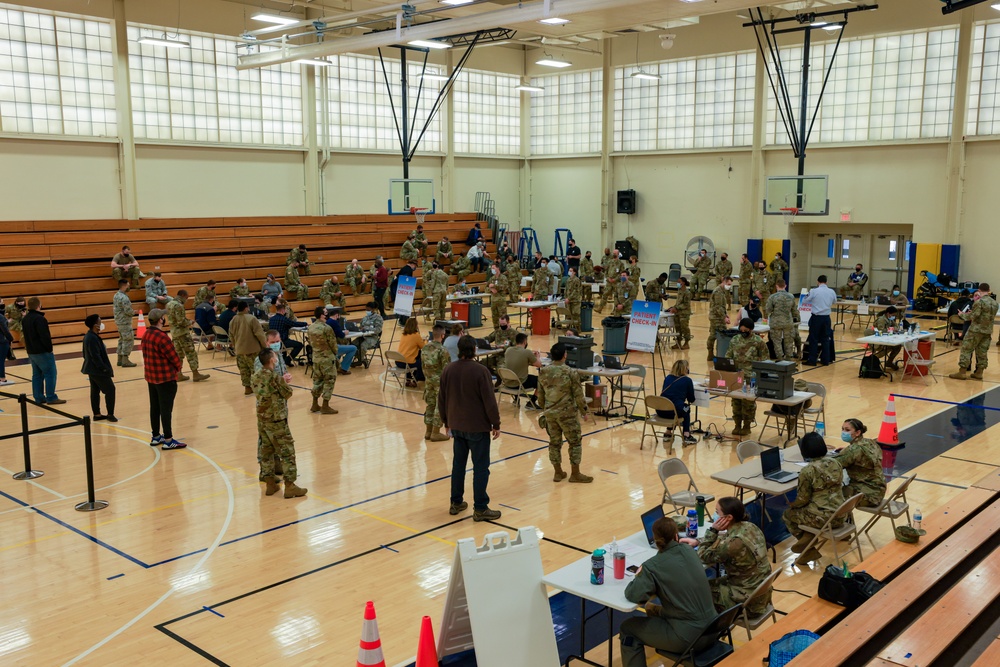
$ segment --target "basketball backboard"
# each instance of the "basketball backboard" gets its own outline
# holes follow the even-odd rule
[[[433,179],[390,179],[389,188],[388,213],[394,215],[411,214],[411,208],[427,209],[429,213],[435,213],[434,183]]]
[[[828,184],[828,176],[768,176],[766,184],[766,191],[763,211],[765,215],[783,215],[783,208],[798,208],[798,216],[817,216],[828,215],[829,211]]]

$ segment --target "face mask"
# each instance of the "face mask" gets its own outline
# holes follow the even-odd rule
[[[624,283],[627,281],[627,277],[623,276],[620,278],[620,282]]]
[[[158,283],[162,282],[161,279],[157,278],[154,278],[154,282]]]
[[[741,329],[740,333],[744,338],[748,338],[749,337],[751,332],[749,331],[742,331]]]
[[[732,285],[724,285],[724,289],[728,291],[729,291],[732,289]]]
[[[777,255],[773,258],[776,260],[780,259],[780,256]]]
[[[276,352],[280,351],[281,347],[281,343],[280,342],[276,342],[269,345],[270,349]]]
[[[862,269],[861,267],[856,267],[856,272],[859,273],[863,270]]]
[[[718,521],[720,518],[720,516],[718,512],[714,512],[712,516],[712,519],[713,523]]]
[[[509,327],[509,325],[502,325],[499,327],[503,330],[507,330]]]
[[[589,254],[587,254],[586,257],[587,260],[592,259],[592,256]]]
[[[101,322],[98,330],[103,332],[105,330],[105,326],[104,322]]]
[[[901,293],[900,292],[899,290],[895,290],[892,292],[893,296],[897,296]]]
[[[852,440],[851,434],[845,431],[841,431],[841,437],[842,441],[850,443]]]

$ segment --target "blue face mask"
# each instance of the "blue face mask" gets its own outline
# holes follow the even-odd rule
[[[271,349],[276,352],[279,352],[281,348],[281,342],[277,342],[269,345],[270,349]]]
[[[852,441],[852,437],[850,433],[845,431],[841,431],[841,437],[842,441],[847,442],[849,442],[848,443]]]
[[[892,292],[893,296],[897,296],[901,293],[900,292],[899,290],[895,290]]]

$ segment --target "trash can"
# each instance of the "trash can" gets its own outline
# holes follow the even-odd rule
[[[451,319],[456,320],[462,320],[466,322],[471,326],[469,315],[470,307],[468,302],[464,301],[454,301],[451,306]]]
[[[725,357],[729,346],[733,338],[739,334],[739,329],[729,329],[716,332],[716,357]]]
[[[482,312],[483,302],[479,299],[468,301],[468,325],[470,328],[482,326]]]
[[[610,355],[620,355],[626,353],[626,329],[628,321],[624,318],[618,317],[607,317],[602,320],[602,325],[604,328],[604,346],[603,353]]]
[[[581,331],[577,333],[589,332],[593,332],[592,320],[593,306],[594,306],[593,302],[582,302],[581,305],[580,319],[581,323]]]
[[[532,327],[532,335],[542,335],[547,336],[550,332],[550,310],[548,307],[530,308]]]

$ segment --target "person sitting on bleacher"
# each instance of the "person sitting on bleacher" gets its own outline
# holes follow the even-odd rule
[[[437,252],[435,257],[436,261],[440,264],[447,260],[450,262],[453,258],[453,250],[452,245],[447,236],[443,236],[437,245]]]
[[[285,275],[285,288],[291,294],[295,294],[298,300],[304,300],[308,298],[308,287],[300,282],[300,276],[299,271],[300,265],[296,262],[286,266]]]
[[[415,235],[412,231],[407,237],[401,247],[400,254],[401,259],[407,262],[411,260],[415,261],[418,260],[419,254],[415,241]]]
[[[485,249],[485,244],[480,241],[468,251],[467,256],[473,268],[474,272],[484,272],[490,264]]]
[[[289,332],[293,327],[298,326],[296,322],[287,316],[287,306],[283,303],[279,302],[276,307],[276,313],[272,315],[269,321],[269,329],[277,331],[286,350],[284,357],[287,366],[291,367],[295,365],[294,359],[300,354],[303,348],[303,344],[299,341],[291,338]]]
[[[145,284],[146,302],[149,304],[150,310],[158,308],[164,309],[171,300],[167,293],[167,288],[160,272],[157,270],[152,278],[148,279]]]
[[[783,519],[790,533],[798,539],[791,548],[792,552],[802,554],[795,562],[800,565],[822,558],[819,551],[814,547],[802,553],[814,537],[813,533],[802,530],[801,524],[821,529],[844,501],[842,486],[843,466],[835,458],[826,456],[827,448],[823,436],[815,432],[809,432],[799,440],[800,453],[807,465],[799,474],[796,499],[790,503],[790,507],[784,512]],[[843,526],[843,518],[831,526],[835,529]]]
[[[206,348],[210,350],[214,348],[215,335],[213,327],[218,324],[215,301],[214,291],[207,299],[194,308],[195,321],[202,333],[208,340]]]
[[[308,258],[308,252],[305,244],[299,244],[297,248],[293,248],[290,252],[285,265],[296,265],[300,273],[304,275],[311,275],[311,265]]]
[[[129,280],[132,289],[138,288],[140,279],[147,276],[140,270],[137,258],[133,255],[131,255],[129,246],[123,246],[120,253],[116,254],[111,262],[112,275],[116,282],[123,279]]]
[[[270,305],[274,303],[282,296],[283,292],[281,284],[275,280],[274,275],[269,272],[261,289],[261,299],[265,304]]]
[[[345,276],[345,283],[352,288],[352,293],[356,295],[366,293],[370,284],[365,273],[363,268],[359,264],[357,259],[353,259],[351,263],[346,267]]]
[[[483,239],[480,222],[476,222],[473,227],[467,235],[466,244],[471,247],[476,245],[479,241]]]
[[[419,253],[421,257],[425,255],[427,247],[428,247],[427,238],[423,230],[423,226],[419,223],[414,231],[410,232],[413,239],[413,245]]]
[[[245,278],[241,277],[237,281],[236,285],[230,290],[229,295],[231,299],[250,297],[250,291]]]

